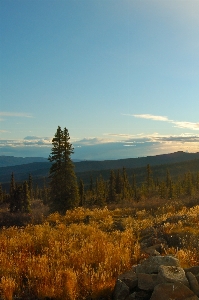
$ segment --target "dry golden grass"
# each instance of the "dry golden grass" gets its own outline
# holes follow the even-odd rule
[[[197,245],[199,234],[199,206],[188,208],[182,205],[176,205],[168,201],[168,204],[152,210],[130,208],[104,209],[94,209],[78,208],[67,212],[64,217],[57,213],[50,215],[42,225],[28,225],[24,227],[16,227],[2,228],[0,232],[0,283],[1,299],[10,300],[15,296],[24,299],[44,299],[48,297],[52,299],[67,300],[100,299],[100,297],[111,300],[111,295],[117,276],[139,262],[144,257],[141,253],[139,239],[142,230],[161,223],[163,233],[167,235],[179,235],[183,242],[180,248],[176,247],[171,247],[168,252],[176,255],[184,267],[199,264],[199,257]],[[174,217],[178,218],[176,222],[165,221]],[[116,227],[120,221],[121,231]]]

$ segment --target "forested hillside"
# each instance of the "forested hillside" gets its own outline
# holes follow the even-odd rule
[[[162,155],[144,157],[127,159],[116,160],[98,161],[88,161],[74,162],[75,170],[78,177],[84,179],[86,185],[92,173],[93,178],[97,178],[99,175],[101,173],[105,179],[108,178],[110,170],[115,170],[123,168],[123,167],[127,169],[127,173],[128,173],[130,177],[136,168],[136,173],[138,177],[138,181],[142,180],[142,174],[148,163],[153,168],[154,176],[157,177],[161,177],[165,173],[164,169],[169,168],[174,176],[179,174],[179,172],[184,172],[188,171],[195,172],[197,168],[198,164],[199,157],[199,153],[187,153],[181,151],[173,153]],[[0,167],[0,183],[4,184],[9,182],[12,171],[13,172],[17,181],[22,181],[26,180],[27,176],[31,174],[34,180],[39,184],[39,180],[43,182],[43,178],[49,176],[50,162],[42,162],[24,163],[23,158],[22,160],[23,164],[17,164],[10,166],[4,167]],[[3,158],[7,161],[13,157],[8,157],[4,156],[6,157],[2,157],[0,161],[3,161]],[[171,166],[176,163],[180,163],[179,164]]]
[[[0,167],[14,166],[16,165],[27,164],[35,162],[47,162],[47,158],[39,157],[20,157],[8,156],[2,155],[4,156],[0,156]]]

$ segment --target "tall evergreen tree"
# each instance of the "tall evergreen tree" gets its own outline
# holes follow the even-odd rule
[[[63,131],[59,125],[52,141],[52,145],[53,145],[51,154],[49,157],[50,162],[52,162],[52,165],[50,169],[50,190],[51,194],[50,198],[50,207],[52,211],[57,211],[61,213],[65,213],[67,209],[71,209],[79,205],[79,197],[77,179],[74,170],[74,165],[72,161],[70,156],[74,153],[72,145],[69,140],[70,140],[69,133],[65,127]]]

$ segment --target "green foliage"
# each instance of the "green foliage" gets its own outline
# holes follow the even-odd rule
[[[69,141],[70,139],[69,134],[67,129],[62,130],[60,126],[58,126],[57,130],[54,137],[52,141],[52,146],[53,144],[51,155],[49,156],[49,160],[52,164],[50,171],[50,201],[49,206],[50,204],[51,211],[57,211],[64,214],[66,210],[78,206],[79,202],[79,197],[77,181],[76,176],[74,170],[74,166],[72,162],[70,157],[74,150],[71,143]]]
[[[103,178],[101,177],[103,176],[100,176],[96,183],[96,204],[99,206],[104,206],[106,203],[106,184]]]
[[[110,173],[110,175],[108,185],[108,199],[107,199],[108,201],[106,202],[110,203],[115,202],[117,198],[116,191],[116,179],[114,171],[112,170]]]
[[[14,181],[14,176],[12,172],[10,189],[9,204],[9,209],[11,213],[22,212],[26,212],[24,213],[30,212],[30,196],[29,187],[27,181],[20,185],[16,185]]]
[[[80,206],[83,206],[85,198],[84,184],[82,179],[80,179],[79,186],[79,192],[80,202]]]
[[[3,188],[2,190],[2,185],[0,183],[0,203],[2,203],[4,199]]]

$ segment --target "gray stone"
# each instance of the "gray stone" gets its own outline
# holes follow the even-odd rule
[[[124,300],[136,300],[136,292],[135,292],[131,294]]]
[[[196,277],[196,278],[199,284],[199,274],[194,276]]]
[[[194,267],[186,268],[184,269],[185,273],[190,272],[195,275],[199,275],[199,266],[192,266]]]
[[[153,291],[154,288],[157,284],[157,279],[158,275],[156,274],[151,274],[139,273],[138,276],[138,287],[143,290],[149,291]]]
[[[119,279],[125,283],[129,288],[131,290],[136,287],[138,282],[137,277],[137,275],[134,270],[129,270],[131,271],[128,271],[118,276],[118,280]]]
[[[124,282],[119,279],[117,279],[113,293],[113,300],[125,300],[129,295],[129,288]]]
[[[150,299],[151,300],[170,300],[168,299],[177,300],[198,300],[198,297],[186,286],[178,282],[174,282],[176,283],[163,283],[156,286],[154,290]]]
[[[189,287],[189,283],[186,276],[184,271],[182,268],[173,266],[162,266],[162,264],[159,268],[158,277],[157,279],[159,283],[170,283],[179,282]]]
[[[140,290],[142,291],[137,291],[135,294],[135,299],[138,300],[149,300],[151,295],[151,291],[150,293],[146,291]]]
[[[151,256],[136,267],[136,273],[145,273],[149,274],[154,273],[158,273],[158,270],[160,265],[170,266],[174,266],[178,267],[179,265],[179,260],[176,258],[172,256]]]
[[[190,286],[190,288],[198,297],[199,295],[199,284],[195,276],[192,272],[187,272],[186,276],[187,276]]]
[[[144,252],[148,254],[153,256],[157,256],[160,255],[161,248],[161,244],[156,244],[156,245],[148,247],[143,249],[143,253]]]

